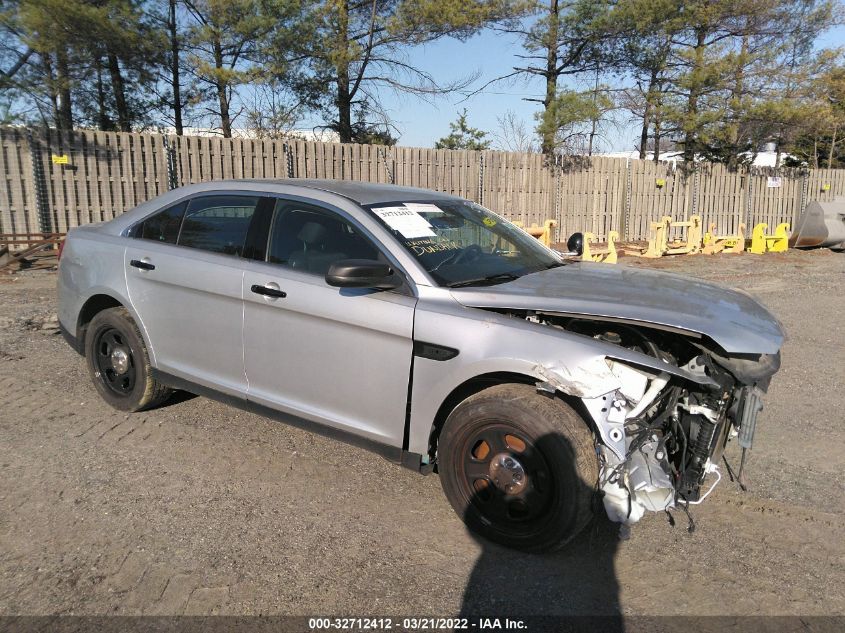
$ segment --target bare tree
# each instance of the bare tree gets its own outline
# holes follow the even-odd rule
[[[538,152],[540,148],[537,135],[515,111],[509,110],[497,119],[498,129],[493,135],[496,142],[500,149],[507,151],[530,153]]]

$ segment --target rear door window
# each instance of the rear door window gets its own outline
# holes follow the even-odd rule
[[[167,208],[144,220],[140,225],[136,225],[132,232],[132,236],[150,240],[172,244],[176,244],[186,207],[188,201],[184,201]]]
[[[177,244],[183,246],[221,254],[242,255],[244,243],[252,217],[260,200],[259,196],[221,195],[219,196],[206,196],[190,200],[182,225]]]

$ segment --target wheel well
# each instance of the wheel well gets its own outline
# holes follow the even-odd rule
[[[77,343],[80,349],[84,352],[85,346],[85,336],[88,324],[98,313],[104,310],[115,307],[123,307],[123,304],[111,296],[103,294],[99,294],[91,297],[87,300],[80,311],[77,323]]]
[[[429,456],[434,459],[441,431],[450,413],[462,402],[471,396],[491,386],[509,383],[534,384],[538,379],[523,374],[502,372],[497,372],[474,377],[466,381],[454,389],[441,404],[435,417],[429,441]]]
[[[451,392],[440,406],[436,414],[429,441],[429,457],[434,460],[441,431],[451,412],[462,402],[473,395],[487,388],[495,385],[512,383],[533,385],[537,384],[537,378],[524,374],[504,372],[493,373],[480,375],[468,380],[457,387]],[[571,406],[582,418],[592,432],[596,432],[592,419],[579,398],[557,392],[549,397],[559,398]]]

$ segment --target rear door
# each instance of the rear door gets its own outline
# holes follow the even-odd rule
[[[130,299],[149,337],[156,367],[163,372],[234,395],[245,396],[246,388],[242,351],[242,250],[252,217],[263,199],[254,195],[240,195],[227,193],[194,197],[155,214],[133,229],[134,237],[126,251],[125,266]]]
[[[402,445],[413,345],[413,322],[416,299],[408,289],[393,291],[336,288],[326,284],[325,275],[332,262],[350,258],[376,259],[385,257],[375,243],[352,219],[335,210],[281,198],[274,208],[267,250],[259,254],[260,261],[245,262],[244,282],[244,355],[250,401],[392,446]]]

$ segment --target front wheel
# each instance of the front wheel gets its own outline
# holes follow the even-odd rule
[[[90,375],[97,390],[106,402],[116,409],[127,411],[138,411],[156,406],[168,398],[173,391],[157,382],[153,377],[148,353],[137,325],[125,308],[110,308],[97,313],[88,326],[85,338],[85,352]]]
[[[456,407],[445,423],[438,446],[438,468],[443,489],[449,501],[471,530],[492,541],[524,551],[540,552],[558,549],[579,533],[592,518],[591,510],[598,473],[598,464],[591,432],[582,418],[562,400],[538,393],[531,385],[505,384],[488,388],[472,396]]]

